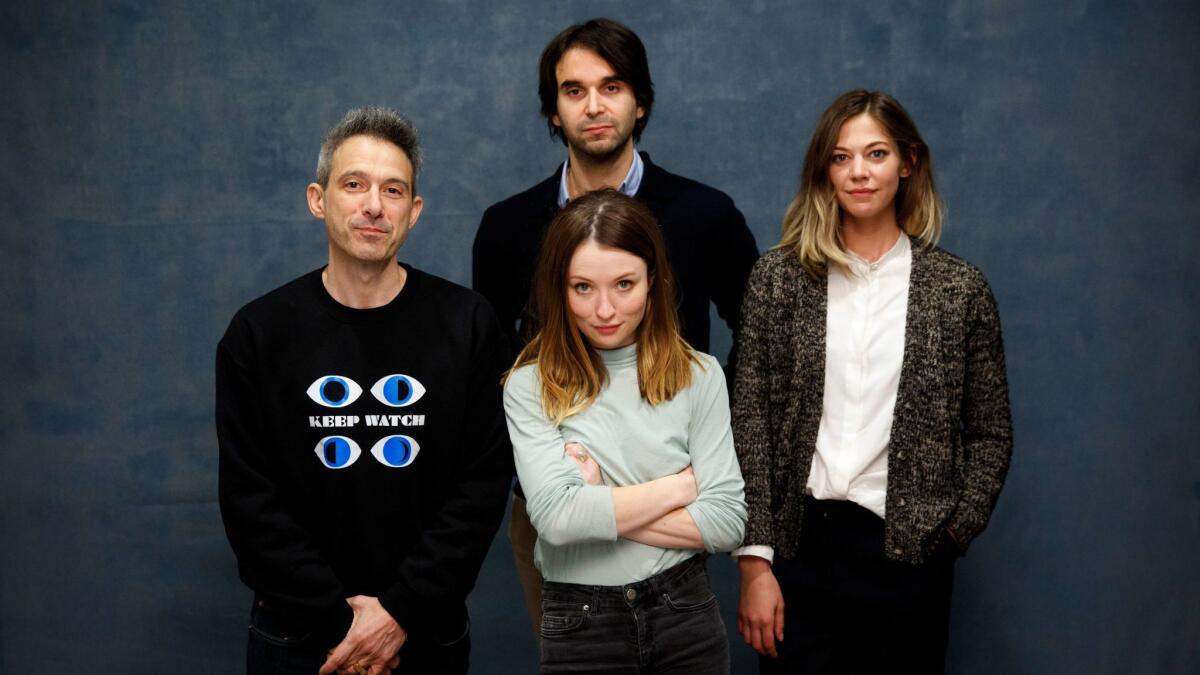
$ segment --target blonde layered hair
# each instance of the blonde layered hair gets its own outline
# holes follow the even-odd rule
[[[600,246],[622,250],[641,258],[647,265],[649,287],[644,316],[636,331],[638,383],[641,397],[653,406],[669,400],[692,383],[692,364],[700,361],[680,334],[675,306],[674,283],[661,234],[651,212],[639,202],[609,188],[574,199],[556,215],[545,234],[533,283],[533,313],[538,325],[537,332],[517,358],[511,371],[534,362],[539,368],[544,413],[557,424],[592,405],[609,376],[602,359],[580,331],[567,305],[568,273],[571,260],[579,246],[590,239]]]
[[[842,125],[850,119],[862,114],[868,115],[880,125],[896,145],[903,165],[910,170],[910,175],[901,179],[895,199],[897,223],[905,233],[916,238],[924,248],[934,246],[940,237],[943,221],[943,208],[935,187],[930,153],[915,124],[902,106],[888,94],[877,91],[855,90],[843,94],[824,111],[812,136],[805,158],[799,190],[787,208],[782,225],[782,238],[775,248],[788,249],[796,254],[805,270],[815,276],[827,275],[830,262],[847,268],[849,259],[840,235],[841,215],[834,188],[829,178],[829,169]]]

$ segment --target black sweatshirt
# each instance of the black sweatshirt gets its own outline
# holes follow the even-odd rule
[[[347,596],[375,595],[396,621],[413,635],[462,631],[466,599],[503,515],[512,469],[512,455],[501,406],[499,378],[509,364],[509,346],[488,303],[472,291],[407,266],[408,279],[400,295],[383,307],[358,311],[337,303],[323,287],[318,269],[248,304],[237,313],[218,347],[216,365],[216,418],[220,455],[220,505],[242,580],[264,600],[291,613],[298,626],[329,631],[328,639],[341,639],[350,618]]]

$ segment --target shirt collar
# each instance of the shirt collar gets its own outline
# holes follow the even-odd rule
[[[864,276],[870,272],[885,268],[893,262],[909,253],[911,249],[911,244],[907,235],[902,231],[894,245],[874,263],[870,262],[853,252],[848,250],[846,252],[851,262],[851,270],[860,276]]]
[[[636,149],[633,154],[633,160],[627,174],[617,188],[619,192],[631,197],[635,196],[640,186],[644,173],[644,163]],[[567,184],[567,174],[569,167],[569,156],[562,167],[557,203],[559,208],[563,207],[570,200]]]

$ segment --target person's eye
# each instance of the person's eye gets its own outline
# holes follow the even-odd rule
[[[881,149],[875,149],[870,152],[869,156],[876,159],[880,159],[885,158],[888,154],[887,150]]]
[[[389,186],[386,190],[389,196],[402,197],[404,193],[402,188],[395,186]]]
[[[606,92],[611,94],[620,93],[621,89],[620,85],[616,83],[609,83],[605,88]]]
[[[832,162],[835,164],[841,163],[845,161],[850,157],[844,153],[838,153],[832,156]]]
[[[582,89],[575,87],[570,88],[566,88],[565,92],[567,96],[572,98],[577,97],[582,94]]]
[[[628,290],[633,288],[634,284],[632,281],[625,279],[618,281],[617,285],[618,289],[623,290]]]
[[[578,293],[585,293],[591,289],[590,284],[581,282],[573,284],[573,289]]]

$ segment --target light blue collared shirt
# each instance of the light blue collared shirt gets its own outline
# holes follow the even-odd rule
[[[640,186],[644,172],[644,162],[635,148],[632,162],[628,172],[617,188],[619,192],[631,197],[635,196]],[[570,200],[567,184],[567,172],[569,168],[569,157],[563,164],[557,203],[560,209]]]

